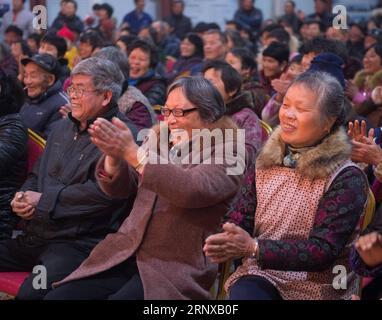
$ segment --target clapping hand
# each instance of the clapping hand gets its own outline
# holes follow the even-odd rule
[[[224,262],[228,260],[250,255],[253,251],[254,243],[254,239],[243,229],[236,225],[232,223],[225,223],[223,226],[223,232],[209,236],[206,240],[203,250],[206,256],[210,258],[213,262],[218,263]]]
[[[357,119],[354,123],[350,122],[349,125],[348,135],[352,140],[352,152],[351,159],[356,162],[360,162],[373,165],[377,165],[382,162],[382,149],[374,141],[374,129],[370,129],[367,134],[366,121],[362,120],[361,125]]]
[[[102,118],[98,118],[88,129],[92,142],[108,157],[108,161],[114,166],[117,166],[124,158],[130,165],[135,166],[137,162],[137,155],[138,147],[130,130],[122,121],[117,118],[113,118],[111,122]]]

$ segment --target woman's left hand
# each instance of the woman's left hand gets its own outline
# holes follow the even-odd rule
[[[106,155],[116,159],[124,159],[133,166],[135,166],[137,161],[137,153],[138,147],[130,130],[122,121],[117,118],[113,118],[112,122],[102,118],[98,118],[88,129],[92,142]]]
[[[253,238],[243,229],[239,227],[232,223],[224,223],[223,228],[224,232],[216,234],[210,236],[206,239],[205,244],[203,250],[206,256],[210,258],[214,263],[219,263],[224,262],[230,259],[239,258],[245,256],[249,256],[253,252],[255,243]]]
[[[362,236],[355,242],[355,247],[358,252],[364,263],[370,267],[375,267],[382,264],[382,235],[377,232],[373,232]]]

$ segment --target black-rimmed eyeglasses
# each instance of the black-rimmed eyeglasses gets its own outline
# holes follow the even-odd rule
[[[184,109],[178,108],[170,109],[166,107],[161,109],[161,114],[165,116],[165,117],[169,117],[171,113],[176,117],[182,117],[189,113],[194,111],[198,109],[196,108]]]

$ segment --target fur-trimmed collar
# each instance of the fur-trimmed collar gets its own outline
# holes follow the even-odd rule
[[[363,69],[355,75],[354,82],[358,89],[361,90],[366,90],[370,91],[374,89],[377,86],[382,85],[382,70],[380,70],[373,74],[369,77],[368,78]]]
[[[327,178],[346,160],[350,158],[351,150],[351,144],[343,128],[339,128],[328,136],[317,146],[301,154],[296,169],[312,179],[323,178]],[[270,137],[268,141],[264,146],[259,155],[256,162],[256,167],[260,169],[265,169],[274,166],[282,166],[286,147],[285,143],[281,140],[280,133],[281,130],[278,126]]]

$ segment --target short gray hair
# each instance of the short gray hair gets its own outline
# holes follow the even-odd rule
[[[183,77],[178,79],[172,83],[167,92],[168,96],[175,88],[181,88],[187,100],[191,102],[198,110],[201,118],[206,121],[210,123],[214,122],[221,118],[226,112],[226,108],[223,99],[221,95],[214,85],[211,84],[211,82],[202,77],[198,76],[192,77]]]
[[[114,63],[118,66],[122,73],[124,77],[124,79],[129,79],[129,66],[127,56],[121,52],[118,48],[111,46],[107,47],[105,47],[100,50],[93,55],[93,57],[97,57],[99,58],[108,60]]]
[[[337,127],[345,124],[347,117],[348,109],[345,105],[345,97],[343,88],[337,79],[327,72],[319,71],[306,71],[295,79],[290,86],[291,87],[295,85],[301,85],[315,93],[317,96],[317,100],[316,104],[319,109],[322,123],[325,122],[332,118],[336,119],[335,123],[332,128]]]
[[[122,91],[122,86],[124,78],[122,73],[119,69],[116,64],[108,60],[106,60],[96,57],[92,57],[82,61],[75,66],[71,73],[71,77],[78,75],[86,75],[91,77],[94,86],[96,90],[100,92],[111,91],[112,93],[112,98],[111,103],[115,104],[117,103]]]

